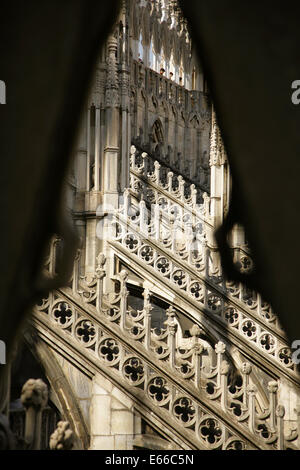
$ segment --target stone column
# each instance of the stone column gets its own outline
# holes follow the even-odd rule
[[[101,107],[97,106],[95,112],[95,153],[94,174],[94,191],[99,191],[100,189],[100,108]]]
[[[88,105],[87,118],[87,148],[86,171],[86,181],[85,204],[84,211],[90,215],[85,220],[85,231],[81,230],[81,234],[85,237],[85,259],[84,263],[85,269],[85,274],[93,274],[94,272],[96,261],[96,257],[100,249],[100,241],[96,236],[96,231],[97,221],[95,216],[98,207],[101,201],[100,168],[100,102],[98,88],[99,90],[99,85],[97,81]],[[95,103],[95,128],[94,139],[91,133],[91,111],[92,103]],[[94,154],[93,182],[92,180],[91,167],[91,155]]]
[[[87,182],[87,158],[88,160],[87,149],[88,145],[87,138],[87,115],[90,111],[88,110],[83,113],[81,121],[80,130],[77,140],[77,152],[76,156],[74,160],[74,169],[77,198],[78,200],[78,194],[80,200],[76,202],[75,211],[79,210],[79,211],[83,210],[84,200],[83,194],[86,188]]]
[[[90,179],[90,163],[91,165],[90,158],[90,131],[91,115],[91,111],[90,107],[88,107],[87,112],[87,118],[86,122],[87,132],[87,151],[86,170],[86,191],[89,191],[90,189],[91,184]]]
[[[106,219],[104,222],[105,230],[110,230],[110,222],[115,209],[117,209],[119,204],[119,192],[121,188],[121,156],[122,140],[126,139],[126,117],[124,113],[123,118],[123,123],[120,115],[121,99],[120,95],[119,80],[116,59],[117,45],[118,43],[116,38],[113,34],[108,38],[107,45],[107,76],[105,92],[105,117],[106,121],[105,132],[105,139],[103,159],[103,198],[101,206]],[[103,245],[101,248],[105,255],[107,260],[107,274],[104,284],[104,291],[109,293],[113,288],[111,279],[114,274],[114,260],[109,247],[106,241],[108,237],[104,233],[103,240]],[[127,71],[124,69],[124,78],[127,78]],[[123,130],[125,132],[125,136],[121,135]],[[123,152],[127,151],[123,147]]]
[[[222,204],[223,200],[224,184],[224,174],[225,152],[219,129],[216,121],[216,117],[213,111],[212,122],[211,136],[210,149],[210,158],[209,162],[211,170],[211,216],[213,220],[214,226],[217,227],[222,223],[223,217],[223,208]]]
[[[210,213],[211,219],[214,229],[218,228],[222,224],[224,213],[223,209],[224,193],[225,190],[224,185],[224,172],[225,152],[219,129],[216,120],[215,114],[213,111],[212,120],[212,124],[210,146],[210,157],[209,161],[210,167],[210,188],[211,192],[210,197]],[[212,262],[210,269],[211,274],[221,275],[221,266],[219,254],[217,250],[217,245],[214,236],[214,230],[209,230],[207,240]]]
[[[109,206],[114,206],[116,209],[118,205],[118,189],[120,181],[119,182],[118,162],[120,151],[119,145],[120,141],[120,132],[122,129],[120,126],[120,110],[119,112],[120,102],[116,58],[117,44],[117,40],[112,34],[108,40],[108,56],[107,61],[108,63],[105,102],[106,112],[106,139],[104,151],[104,177],[103,181],[104,203],[107,202]]]
[[[130,78],[129,55],[129,39],[126,24],[128,21],[126,10],[126,2],[123,3],[122,22],[123,26],[122,35],[122,42],[120,47],[122,47],[122,59],[120,76],[121,86],[121,109],[122,113],[121,136],[121,171],[120,186],[121,192],[125,187],[129,187],[129,150],[131,145],[130,138]]]

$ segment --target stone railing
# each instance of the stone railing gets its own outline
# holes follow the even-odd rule
[[[138,200],[145,201],[149,211],[149,207],[159,206],[159,210],[165,225],[169,227],[180,224],[190,232],[187,238],[198,236],[199,233],[205,232],[208,243],[216,249],[216,244],[214,238],[214,221],[211,215],[211,199],[209,195],[194,184],[187,183],[180,174],[176,175],[166,166],[154,160],[146,152],[138,152],[134,146],[131,146],[130,169],[130,194]],[[243,272],[250,271],[253,267],[249,249],[246,244],[231,247],[232,248],[235,260],[239,262],[239,269]],[[130,195],[127,189],[124,193],[124,199]],[[215,256],[218,261],[218,269],[221,269],[219,257]]]
[[[206,117],[206,113],[209,113],[208,109],[210,105],[209,100],[209,95],[203,92],[192,90],[188,90],[167,77],[158,73],[152,69],[148,68],[142,63],[137,61],[132,61],[132,85],[138,88],[144,88],[146,92],[159,99],[163,99],[174,105],[179,109],[181,108],[187,112],[194,111],[202,113]]]
[[[210,321],[223,324],[227,332],[234,335],[243,343],[257,353],[258,351],[274,365],[284,370],[295,379],[299,380],[295,365],[292,361],[292,353],[284,336],[275,327],[276,319],[268,304],[262,303],[260,297],[250,292],[241,285],[236,286],[221,279],[208,276],[209,250],[205,249],[195,262],[197,270],[188,265],[184,260],[179,260],[175,250],[168,250],[165,246],[154,239],[146,239],[133,225],[129,225],[119,217],[116,221],[116,236],[110,243],[116,250],[121,252],[123,257],[126,253],[130,260],[142,266],[153,279],[173,290],[177,297],[185,300],[187,309],[189,304],[201,310]]]
[[[210,220],[209,211],[209,203],[200,205],[193,211],[189,209],[188,205],[181,205],[164,196],[160,196],[154,199],[149,210],[143,198],[140,202],[133,202],[129,191],[125,189],[123,203],[115,218],[120,224],[111,224],[111,230],[110,235],[115,235],[117,240],[122,242],[130,252],[135,253],[137,247],[145,244],[146,239],[157,244],[159,248],[165,250],[168,258],[173,258],[184,265],[187,271],[193,270],[195,276],[200,276],[202,280],[206,280],[219,290],[221,294],[231,297],[249,311],[274,329],[281,335],[283,334],[277,318],[269,305],[261,300],[258,294],[244,287],[241,283],[237,284],[226,282],[222,275],[222,271],[219,256],[214,246],[212,246],[214,228]],[[240,258],[241,270],[247,271],[252,263],[248,253],[242,250]],[[122,229],[121,239],[116,233]],[[135,240],[134,232],[138,238]],[[126,234],[126,242],[124,238]]]
[[[186,182],[180,174],[175,174],[164,164],[158,162],[145,152],[139,152],[133,144],[130,153],[130,169],[131,173],[130,188],[135,193],[143,194],[144,199],[151,203],[157,202],[157,200],[166,196],[168,200],[172,200],[189,212],[191,212],[201,218],[205,217],[209,218],[209,196],[201,188],[197,188],[195,184]],[[204,213],[206,210],[206,216]]]
[[[205,193],[197,191],[195,184],[187,185],[181,175],[175,177],[167,168],[154,161],[145,153],[138,153],[133,145],[131,151],[131,178],[130,191],[124,190],[124,203],[121,212],[124,217],[135,225],[135,229],[144,237],[161,241],[166,249],[169,249],[187,263],[189,267],[204,275],[219,287],[221,286],[223,294],[234,297],[276,330],[281,335],[283,333],[277,317],[272,311],[271,306],[262,300],[258,294],[245,288],[241,283],[234,284],[222,281],[222,269],[214,238],[214,229],[213,220],[210,214],[210,197]],[[247,245],[232,246],[235,259],[241,272],[245,273],[252,271],[253,263]],[[134,199],[141,202],[136,203]]]
[[[180,432],[189,443],[197,448],[224,449],[264,448],[270,449],[296,448],[297,430],[295,424],[285,436],[283,429],[284,408],[279,404],[277,395],[278,381],[269,380],[268,389],[269,399],[267,405],[261,401],[257,388],[251,376],[251,363],[244,363],[240,371],[236,371],[226,353],[225,343],[219,341],[214,345],[203,339],[203,327],[197,322],[190,328],[188,337],[184,337],[180,324],[180,315],[171,304],[165,311],[165,326],[157,330],[151,326],[152,294],[146,289],[144,293],[143,307],[139,310],[131,306],[128,300],[127,271],[121,271],[116,279],[119,284],[118,294],[103,295],[103,280],[105,276],[105,257],[100,253],[94,278],[74,276],[71,287],[50,295],[35,308],[35,318],[43,323],[45,328],[54,328],[63,331],[68,342],[72,339],[78,346],[78,353],[83,350],[88,353],[87,358],[92,357],[100,368],[109,369],[113,379],[127,387],[130,394],[143,390],[145,398],[153,412],[161,413],[172,427],[181,425]]]

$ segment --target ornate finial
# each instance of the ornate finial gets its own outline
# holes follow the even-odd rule
[[[126,282],[126,281],[128,278],[128,272],[124,269],[122,269],[119,274],[119,278],[121,282]]]
[[[143,293],[144,303],[143,308],[146,313],[146,315],[150,315],[150,313],[153,308],[150,301],[151,297],[151,295],[149,289],[146,287],[145,286]]]
[[[203,200],[203,206],[204,216],[208,217],[209,215],[209,210],[210,198],[206,192],[204,192],[202,196]]]
[[[103,252],[100,252],[96,258],[97,262],[97,269],[100,268],[102,269],[106,262],[106,258]]]
[[[74,440],[74,435],[72,430],[70,429],[69,422],[65,421],[59,421],[57,425],[57,427],[53,433],[50,437],[50,449],[53,450],[71,450],[73,446]]]
[[[149,303],[150,301],[150,292],[148,288],[146,287],[145,287],[142,295],[143,295],[145,303]]]
[[[174,306],[170,306],[166,311],[167,319],[164,323],[166,325],[167,325],[169,333],[173,334],[174,335],[177,329],[177,325],[175,319],[176,314],[176,310],[172,307]]]
[[[285,414],[285,409],[283,405],[277,405],[276,410],[276,416],[280,418],[283,418]]]
[[[168,306],[170,307],[166,310],[166,314],[168,318],[174,318],[176,315],[176,311],[173,306]]]
[[[104,254],[105,253],[100,252],[96,258],[97,261],[97,265],[95,270],[96,276],[99,279],[103,279],[105,276],[105,271],[103,268],[106,262],[106,258]]]
[[[246,375],[250,375],[251,371],[252,371],[252,367],[250,363],[244,362],[242,365],[241,369],[242,373]]]
[[[116,59],[116,53],[118,44],[116,39],[112,33],[107,40],[107,49],[108,53],[107,62],[108,66],[107,71],[106,92],[105,101],[106,106],[119,106],[118,79],[118,75]]]
[[[48,398],[48,389],[46,384],[40,379],[29,379],[23,386],[21,394],[21,401],[24,407],[27,408],[32,407],[36,409],[42,409],[47,404]]]
[[[215,346],[215,350],[217,354],[223,354],[225,352],[226,348],[225,344],[223,342],[219,341]]]
[[[223,142],[220,131],[217,121],[215,112],[213,110],[212,117],[212,126],[210,144],[210,158],[209,162],[210,166],[215,165],[219,166],[225,163],[226,159],[226,155]]]

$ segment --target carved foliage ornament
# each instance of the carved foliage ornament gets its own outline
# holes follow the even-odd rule
[[[50,440],[50,449],[53,450],[71,450],[73,446],[74,438],[73,431],[71,430],[68,422],[67,422],[62,421],[58,422],[57,427],[53,434],[51,435]]]
[[[43,408],[47,404],[48,398],[48,392],[47,385],[40,379],[29,379],[24,385],[22,389],[21,396],[21,401],[24,407],[27,408],[32,407],[38,410]]]

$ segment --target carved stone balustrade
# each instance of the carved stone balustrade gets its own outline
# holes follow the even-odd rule
[[[183,204],[187,206],[187,210],[197,211],[202,218],[206,216],[209,221],[209,208],[206,201],[205,207],[201,207],[201,203],[197,202],[207,197],[207,193],[197,187],[191,181],[188,185],[180,174],[175,174],[165,165],[155,160],[145,152],[139,152],[133,144],[130,151],[131,186],[131,190],[139,192],[143,189],[144,199],[150,202],[154,202],[153,198],[155,193],[154,190],[158,191],[160,196],[165,195],[181,205]],[[150,192],[153,187],[152,194]]]
[[[243,448],[249,448],[256,443],[261,442],[260,447],[273,449],[296,445],[297,434],[285,437],[282,424],[283,408],[278,408],[278,399],[273,399],[277,392],[276,385],[271,380],[269,387],[271,393],[268,410],[258,414],[255,403],[257,390],[251,380],[251,365],[244,364],[240,373],[240,384],[234,383],[230,377],[232,367],[226,358],[226,348],[224,343],[218,342],[214,347],[200,337],[205,331],[201,325],[194,325],[190,330],[190,337],[183,338],[177,311],[171,305],[167,312],[166,329],[158,332],[148,327],[151,320],[151,292],[145,290],[143,310],[136,311],[128,305],[127,277],[125,272],[121,272],[119,277],[120,285],[120,295],[116,293],[111,305],[105,297],[96,321],[94,316],[90,316],[87,311],[81,310],[64,294],[45,303],[35,311],[40,323],[44,321],[48,328],[59,329],[67,334],[66,341],[72,340],[77,345],[77,351],[85,356],[86,360],[97,358],[100,368],[109,369],[120,383],[131,386],[144,389],[147,394],[145,401],[169,413],[169,423],[176,422],[185,429],[194,445],[198,441],[201,448],[227,448],[229,444],[225,435],[240,442]],[[220,426],[222,439],[214,441],[206,441],[203,425],[210,427]],[[171,395],[171,389],[176,390],[178,382],[185,391],[184,396],[179,390]],[[236,422],[235,435],[227,426],[230,422]],[[71,314],[65,323],[60,314],[67,311]],[[205,409],[209,402],[211,410],[215,409],[215,415]],[[218,417],[221,409],[223,410],[225,421]],[[202,360],[202,356],[205,352],[207,358],[206,365]],[[68,290],[69,294],[72,298],[72,289]],[[64,304],[64,310],[60,309],[60,304]],[[147,367],[150,362],[152,373]],[[142,346],[144,354],[140,355]]]
[[[133,81],[134,85],[140,88],[144,88],[147,92],[156,98],[165,100],[171,104],[175,105],[178,109],[182,108],[186,112],[196,111],[197,112],[207,112],[207,94],[200,91],[193,90],[191,91],[178,84],[172,80],[147,67],[139,61],[133,61]]]
[[[158,277],[183,298],[188,302],[196,303],[202,310],[207,311],[207,315],[221,321],[244,341],[248,342],[250,346],[255,345],[272,361],[276,361],[282,366],[292,371],[294,366],[290,359],[291,353],[281,331],[276,324],[276,318],[267,304],[261,302],[260,298],[257,294],[245,290],[243,286],[237,286],[224,283],[221,277],[212,276],[208,262],[210,255],[210,251],[205,244],[202,248],[203,254],[198,255],[193,264],[189,264],[190,258],[187,247],[178,252],[174,245],[170,244],[170,249],[166,248],[165,243],[155,237],[156,229],[153,238],[149,236],[146,240],[139,230],[139,219],[136,227],[134,223],[127,224],[120,213],[115,219],[117,236],[110,243],[117,249],[125,249],[130,258],[138,260],[147,265],[147,271]],[[149,222],[149,232],[151,229],[151,222]]]

